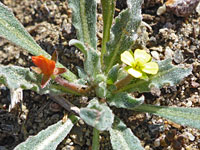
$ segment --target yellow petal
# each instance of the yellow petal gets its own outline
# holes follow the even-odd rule
[[[150,74],[157,74],[157,73],[159,69],[158,64],[154,62],[150,62],[145,64],[144,65],[142,69],[143,72]]]
[[[140,78],[142,75],[142,73],[132,68],[129,68],[127,71],[129,74],[136,78]]]
[[[127,51],[126,51],[122,53],[121,56],[121,61],[126,64],[130,66],[132,66],[132,65],[134,62],[133,54],[131,52]]]
[[[148,63],[146,62],[150,61],[151,57],[151,55],[150,55],[144,50],[136,49],[134,52],[134,59],[137,60],[141,61],[141,63]]]

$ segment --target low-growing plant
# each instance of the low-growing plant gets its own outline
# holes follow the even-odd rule
[[[142,20],[141,11],[142,0],[127,0],[127,9],[123,10],[114,20],[115,0],[101,0],[103,19],[103,38],[101,42],[101,48],[97,48],[96,27],[96,9],[97,5],[95,0],[68,0],[68,3],[73,13],[72,19],[77,35],[78,40],[73,39],[68,43],[77,47],[84,55],[84,68],[78,68],[78,76],[73,73],[57,61],[57,54],[55,50],[50,60],[50,55],[45,52],[33,39],[25,30],[24,28],[7,7],[0,3],[0,35],[15,44],[32,54],[32,61],[37,67],[26,68],[12,65],[6,66],[0,64],[0,83],[5,84],[11,91],[12,104],[17,99],[13,96],[17,92],[22,94],[22,90],[32,90],[40,94],[47,94],[54,100],[67,110],[71,111],[75,114],[70,116],[66,122],[61,121],[40,132],[35,136],[30,137],[24,142],[15,147],[15,150],[25,150],[30,149],[41,150],[46,149],[51,150],[56,149],[57,145],[64,139],[78,120],[81,119],[87,124],[93,127],[93,137],[92,150],[99,149],[99,133],[105,131],[109,132],[113,150],[140,150],[144,149],[141,145],[139,140],[133,133],[112,111],[111,107],[127,109],[139,112],[145,112],[163,117],[179,124],[188,126],[200,129],[200,108],[187,108],[159,106],[144,104],[145,98],[144,96],[137,98],[133,96],[135,92],[142,93],[161,88],[165,85],[175,85],[192,72],[192,67],[174,66],[171,59],[159,61],[152,60],[151,55],[144,50],[140,49],[131,49],[138,37],[138,28],[140,28]],[[88,107],[79,108],[74,106],[64,98],[63,93],[88,96],[93,97],[89,102]]]

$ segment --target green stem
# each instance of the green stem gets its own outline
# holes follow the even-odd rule
[[[92,146],[92,150],[99,150],[99,130],[98,130],[95,128],[93,128],[93,133]]]
[[[134,78],[132,76],[128,74],[125,78],[122,79],[115,83],[115,85],[117,88],[117,90],[113,92],[117,92],[117,91],[125,86],[130,83],[130,81]]]

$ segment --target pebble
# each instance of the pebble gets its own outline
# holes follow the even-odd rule
[[[69,138],[66,140],[66,144],[72,143],[70,142],[73,141]]]
[[[160,145],[160,138],[157,138],[154,142],[154,146],[157,147],[161,146]]]
[[[192,81],[191,84],[193,88],[198,88],[200,85],[198,82]]]
[[[171,57],[175,54],[174,53],[171,48],[167,46],[165,50],[165,59],[169,58],[173,58]]]
[[[174,54],[174,60],[177,64],[181,64],[179,63],[183,62],[184,58],[182,52],[180,50],[176,50]]]
[[[29,132],[30,135],[34,134],[34,130],[31,129]]]
[[[196,8],[200,0],[167,0],[167,2],[157,10],[157,15],[161,15],[166,12],[166,11],[174,14],[179,17],[186,17],[192,13]],[[200,9],[197,9],[197,13],[198,11]]]
[[[62,108],[59,104],[52,102],[49,104],[49,107],[50,111],[54,112],[58,112],[61,111]]]
[[[182,148],[182,147],[181,143],[176,140],[174,142],[173,140],[172,146],[174,150],[181,150]]]
[[[195,136],[194,136],[189,132],[184,132],[183,135],[186,135],[189,139],[190,141],[194,141],[195,140]]]
[[[181,125],[180,125],[169,120],[168,119],[168,124],[169,124],[175,128],[180,129],[181,127]]]
[[[186,104],[187,107],[191,107],[192,105],[192,101],[188,101]]]
[[[151,54],[152,55],[154,59],[159,60],[160,60],[159,53],[156,51],[152,51]]]
[[[151,150],[151,149],[149,145],[147,145],[146,147],[145,145],[145,150]]]
[[[59,118],[59,114],[54,114],[51,118],[51,120],[55,121],[55,122],[59,121],[60,117]]]
[[[199,3],[196,8],[196,12],[200,15],[200,3]]]

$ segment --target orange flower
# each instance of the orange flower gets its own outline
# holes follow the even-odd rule
[[[58,75],[63,73],[67,71],[66,70],[65,68],[56,68],[57,54],[57,53],[55,50],[51,58],[51,60],[46,58],[45,57],[41,55],[39,56],[32,56],[32,60],[33,62],[37,67],[31,67],[32,70],[39,74],[43,74],[41,85],[41,88],[43,88],[47,85],[51,78],[52,77],[54,77],[54,75]]]

